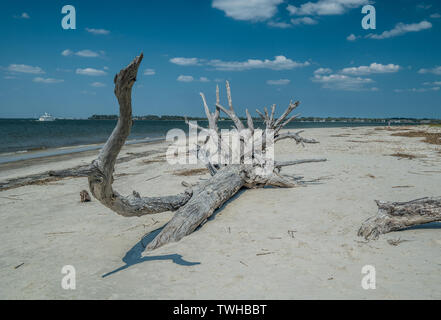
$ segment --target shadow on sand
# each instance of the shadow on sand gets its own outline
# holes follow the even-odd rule
[[[148,261],[163,260],[171,260],[175,263],[182,266],[190,266],[200,264],[200,262],[190,262],[183,259],[181,255],[177,254],[172,254],[156,256],[147,256],[143,257],[142,254],[144,252],[145,248],[161,231],[163,227],[155,230],[146,235],[134,246],[126,253],[122,260],[126,264],[112,271],[101,276],[104,278],[118,272],[126,269],[134,265]]]
[[[172,254],[156,256],[142,256],[146,246],[161,232],[164,226],[160,228],[153,231],[146,235],[134,246],[126,253],[122,260],[126,264],[112,271],[101,276],[104,278],[123,270],[124,270],[134,265],[148,261],[163,260],[172,260],[176,264],[183,266],[191,266],[200,264],[200,262],[192,262],[184,260],[181,255],[177,254]],[[219,213],[221,213],[228,204],[238,198],[244,191],[243,189],[238,191],[235,195],[228,200],[206,220],[210,221],[214,220]],[[195,230],[195,232],[199,230],[202,225]]]

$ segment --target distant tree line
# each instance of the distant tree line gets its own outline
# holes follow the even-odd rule
[[[402,118],[398,117],[392,118],[368,118],[346,117],[303,117],[293,120],[296,122],[356,122],[393,123],[404,123],[427,124],[441,124],[441,120],[437,119],[431,119],[425,118],[421,119],[411,118]],[[186,117],[175,115],[164,115],[160,116],[156,115],[146,115],[144,116],[134,116],[133,119],[136,120],[177,121],[184,121]],[[117,120],[119,115],[93,115],[87,119],[91,120]],[[190,120],[203,121],[207,119],[204,117],[190,117],[190,116],[186,118]],[[221,121],[230,121],[230,119],[221,117],[220,118]],[[261,121],[261,118],[253,118],[254,121]],[[240,117],[241,120],[247,120],[243,117]]]

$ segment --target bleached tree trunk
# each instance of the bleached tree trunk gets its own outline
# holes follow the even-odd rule
[[[216,107],[214,113],[210,112],[204,95],[201,93],[205,111],[210,128],[202,128],[196,125],[198,129],[209,133],[208,138],[203,145],[198,146],[198,159],[204,162],[211,174],[211,178],[186,190],[182,194],[159,197],[142,197],[135,190],[130,196],[122,196],[112,188],[114,167],[117,157],[129,134],[132,123],[131,89],[136,79],[138,69],[143,57],[142,53],[115,76],[115,94],[118,100],[120,108],[120,115],[117,125],[97,158],[87,170],[89,181],[89,186],[93,196],[110,209],[123,216],[130,217],[139,216],[167,211],[177,211],[171,220],[148,246],[146,250],[152,250],[170,242],[178,241],[201,225],[221,206],[243,187],[252,188],[269,186],[280,187],[292,187],[297,185],[298,181],[279,174],[282,167],[305,163],[326,161],[326,159],[314,159],[298,160],[276,163],[273,167],[273,171],[262,174],[267,164],[267,160],[260,154],[253,152],[247,155],[252,159],[251,163],[245,161],[245,155],[241,153],[240,164],[218,164],[212,161],[213,154],[209,155],[207,144],[211,138],[217,142],[217,153],[221,154],[221,148],[226,145],[216,125],[221,111],[227,114],[233,122],[237,130],[244,137],[240,141],[239,151],[245,150],[244,144],[246,138],[252,137],[254,133],[254,123],[247,109],[247,129],[233,110],[230,83],[226,82],[228,109],[220,105],[219,88],[216,88]],[[259,113],[263,119],[267,129],[274,133],[274,142],[285,139],[290,138],[301,144],[308,143],[318,143],[314,140],[301,138],[300,132],[279,134],[280,130],[297,116],[287,117],[300,103],[291,103],[279,119],[274,119],[275,105],[273,105],[271,115],[265,110],[265,115]],[[263,153],[270,147],[266,145],[265,130],[262,141]],[[190,126],[195,125],[186,121]]]

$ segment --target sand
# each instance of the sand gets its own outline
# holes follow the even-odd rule
[[[426,196],[439,196],[441,188],[441,146],[424,143],[421,138],[390,136],[393,132],[370,127],[309,129],[302,135],[320,140],[320,144],[301,147],[290,141],[281,141],[276,148],[276,160],[325,157],[330,161],[285,168],[283,172],[304,176],[308,186],[291,189],[262,189],[242,191],[225,205],[201,228],[177,243],[171,244],[145,254],[141,241],[144,235],[163,226],[173,216],[170,212],[136,218],[121,217],[103,206],[95,199],[88,203],[80,203],[80,190],[88,189],[87,178],[68,178],[45,185],[31,185],[0,192],[0,299],[441,299],[441,224],[437,223],[381,236],[377,241],[366,242],[357,236],[357,231],[363,221],[377,212],[374,200],[406,201]],[[157,154],[117,165],[114,188],[127,195],[134,189],[142,195],[161,195],[172,194],[185,190],[180,181],[195,182],[209,175],[175,176],[174,171],[196,166],[172,166],[158,158],[168,146],[164,143],[127,145],[122,153],[155,150]],[[0,180],[88,163],[95,157],[96,150],[68,157],[30,161],[0,166]],[[361,270],[367,264],[376,268],[376,290],[364,290],[361,285],[363,275]],[[61,287],[64,265],[73,265],[76,272],[76,290],[66,290]],[[417,156],[411,159],[389,156],[396,153]],[[387,240],[407,240],[394,246]],[[424,130],[441,131],[427,126]]]

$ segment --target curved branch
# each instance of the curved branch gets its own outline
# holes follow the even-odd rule
[[[307,163],[321,162],[325,162],[328,160],[326,159],[304,159],[300,160],[293,160],[289,161],[275,162],[274,166],[275,168],[279,168],[289,166],[297,165]]]
[[[156,197],[140,197],[138,193],[134,191],[132,196],[124,197],[112,189],[114,167],[119,153],[130,133],[132,122],[132,112],[131,95],[133,84],[135,83],[138,69],[143,57],[142,52],[141,55],[135,58],[126,68],[121,70],[114,78],[115,87],[114,92],[118,100],[120,108],[119,112],[120,114],[117,124],[111,135],[102,149],[97,159],[93,161],[89,172],[88,173],[89,187],[94,197],[107,207],[119,214],[126,217],[139,216],[173,210],[176,210],[187,202],[192,197],[192,190],[187,190],[183,193],[174,196]]]
[[[304,131],[298,131],[300,132],[292,133],[288,132],[280,134],[275,138],[274,142],[277,142],[286,139],[291,139],[295,140],[297,144],[300,143],[305,144],[303,143],[314,144],[320,143],[314,139],[310,139],[304,138],[299,135],[299,134]]]

